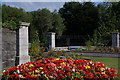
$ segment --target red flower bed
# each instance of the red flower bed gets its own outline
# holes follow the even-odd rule
[[[73,60],[69,59],[62,59],[56,58],[58,59],[48,58],[44,58],[40,60],[39,61],[31,62],[26,63],[9,69],[9,70],[3,72],[3,74],[2,79],[19,80],[17,79],[28,80],[34,79],[37,80],[45,80],[43,79],[48,80],[108,80],[106,79],[110,80],[114,80],[113,79],[118,77],[117,72],[117,71],[111,68],[106,67],[105,65],[99,62],[95,63],[89,60],[77,60],[71,59]]]

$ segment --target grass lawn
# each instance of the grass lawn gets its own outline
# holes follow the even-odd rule
[[[82,56],[83,58],[87,58],[92,60],[94,62],[103,62],[101,63],[105,64],[105,66],[116,69],[118,71],[119,79],[114,79],[116,80],[120,80],[120,63],[119,62],[120,58],[116,58],[102,57],[90,57]]]
[[[2,75],[2,70],[0,70],[0,80]]]
[[[0,76],[2,74],[2,70],[0,70]]]

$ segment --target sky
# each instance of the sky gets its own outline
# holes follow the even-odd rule
[[[88,1],[96,2],[107,1],[115,1],[113,0],[1,0],[1,2],[63,2],[76,1],[81,1],[79,2]]]
[[[50,10],[50,11],[54,11],[56,9],[58,12],[59,8],[62,8],[65,2],[75,1],[84,2],[96,2],[97,5],[99,1],[99,3],[104,1],[106,0],[2,0],[2,2],[1,0],[2,4],[8,5],[12,7],[22,8],[26,11],[28,12],[33,11],[37,11],[35,10],[46,8]]]
[[[33,11],[37,11],[35,10],[46,8],[53,12],[56,8],[57,12],[59,9],[60,8],[62,8],[65,2],[2,2],[2,6],[3,4],[8,5],[12,7],[21,8],[22,8],[26,11],[28,12]]]
[[[22,8],[26,11],[30,12],[31,11],[37,11],[35,10],[46,8],[50,10],[50,11],[54,11],[55,9],[58,10],[60,9],[58,8],[62,8],[64,4],[64,2],[2,2],[2,4],[8,5],[12,7]]]

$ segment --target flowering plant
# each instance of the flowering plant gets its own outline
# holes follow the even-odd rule
[[[90,60],[83,60],[67,59],[62,59],[56,58],[58,59],[48,58],[41,58],[43,59],[33,62],[28,62],[24,64],[18,65],[20,66],[13,67],[7,70],[8,71],[3,71],[3,74],[2,79],[17,80],[32,80],[30,79],[41,80],[41,79],[44,80],[113,80],[113,79],[118,77],[117,72],[115,69],[109,68],[107,67],[103,64],[99,62],[97,62],[95,63]]]

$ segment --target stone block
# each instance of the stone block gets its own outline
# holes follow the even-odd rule
[[[2,56],[2,61],[6,61],[7,59],[7,54],[4,50]]]
[[[16,51],[12,51],[10,58],[13,59],[15,59],[16,53]]]
[[[2,69],[5,68],[7,68],[7,63],[6,62],[8,61],[2,61]]]
[[[7,67],[14,67],[15,65],[15,60],[13,59],[8,59],[7,63]]]
[[[3,41],[2,45],[3,44],[2,46],[4,50],[9,51],[16,51],[16,44],[10,43],[12,42],[7,42]]]

